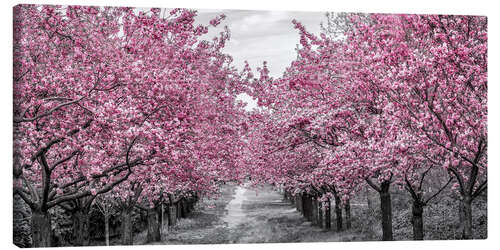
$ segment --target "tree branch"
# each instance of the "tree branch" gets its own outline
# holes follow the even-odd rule
[[[487,180],[486,180],[482,183],[481,183],[473,194],[472,197],[475,198],[480,195],[483,191],[487,189]]]
[[[378,192],[381,192],[381,188],[376,186],[370,179],[370,177],[366,177],[365,180],[372,188]]]
[[[427,170],[422,173],[419,185],[419,190],[423,189],[422,188],[422,185],[425,177],[428,172],[430,171],[433,166],[431,165]]]
[[[89,127],[91,123],[94,120],[89,120],[80,128],[76,128],[68,132],[67,136],[66,137],[60,137],[52,140],[44,147],[43,147],[36,152],[31,158],[31,161],[33,161],[37,158],[46,153],[52,146],[65,140],[66,138],[67,137],[70,137]]]
[[[460,192],[462,195],[466,195],[465,194],[464,192],[466,191],[462,178],[458,172],[457,171],[457,170],[452,167],[447,168],[454,174],[457,179],[458,182],[460,186]]]
[[[482,144],[483,146],[483,138],[481,137],[479,142],[477,151],[474,159],[474,163],[471,170],[470,175],[468,182],[468,191],[471,195],[473,193],[473,189],[475,185],[477,177],[479,170],[478,166],[476,164],[479,160],[482,154],[483,149]]]
[[[35,204],[23,191],[16,187],[14,187],[13,190],[13,194],[16,195],[16,194],[20,196],[24,201],[26,203],[32,208],[35,208]]]
[[[65,158],[60,160],[53,164],[53,165],[50,169],[50,171],[52,171],[59,165],[63,163],[68,161],[80,152],[79,150],[74,150],[76,151],[73,151],[70,155]]]
[[[453,177],[450,177],[446,184],[439,189],[436,193],[427,199],[424,203],[424,205],[427,205],[430,200],[431,200],[438,195],[450,184],[453,179]]]
[[[408,179],[406,173],[405,176],[406,189],[411,195],[414,200],[419,201],[420,199],[414,190],[412,185]]]
[[[42,114],[34,116],[35,117],[29,118],[22,118],[24,117],[18,118],[14,118],[14,123],[32,122],[33,121],[37,120],[50,115],[54,112],[64,107],[81,101],[85,96],[78,99],[62,103],[46,112]]]
[[[114,181],[107,184],[103,187],[100,189],[96,191],[96,195],[99,194],[105,193],[109,191],[115,186],[126,180],[130,176],[132,172],[131,169],[132,167],[143,163],[141,159],[138,159],[132,162],[135,164],[130,164],[127,169],[128,170],[127,174],[120,178]],[[87,196],[92,195],[92,194],[89,189],[80,193],[78,193],[70,195],[65,195],[57,198],[47,203],[47,207],[49,208],[59,204],[59,203],[84,197]]]

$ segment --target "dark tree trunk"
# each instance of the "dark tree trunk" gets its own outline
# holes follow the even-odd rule
[[[184,209],[183,208],[183,200],[181,200],[183,199],[179,200],[178,205],[178,218],[183,218]]]
[[[165,222],[165,216],[164,204],[162,203],[161,202],[157,208],[157,214],[160,231],[160,241],[162,240],[161,237],[163,234]]]
[[[328,199],[328,204],[325,208],[325,229],[330,230],[331,228],[331,202],[329,198]]]
[[[164,222],[166,223],[168,229],[169,226],[171,226],[171,221],[170,217],[171,211],[170,206],[169,204],[165,204],[165,209],[164,207],[165,212],[164,216],[165,216]]]
[[[296,206],[296,197],[292,195],[292,194],[288,192],[288,198],[292,205]]]
[[[318,202],[316,197],[311,197],[311,204],[312,202],[311,211],[312,225],[321,225],[319,224],[318,213]]]
[[[161,239],[160,231],[160,227],[158,221],[159,221],[157,209],[155,208],[150,208],[152,209],[148,209],[147,214],[148,229],[147,234],[147,241],[148,243],[160,241]]]
[[[33,210],[31,219],[32,225],[31,224],[32,236],[32,240],[33,242],[32,247],[36,248],[43,247],[51,247],[52,245],[51,239],[52,239],[51,217],[48,211]]]
[[[421,201],[417,200],[413,200],[412,213],[412,214],[413,236],[414,240],[423,240],[424,238],[423,217],[423,211],[424,205]]]
[[[75,211],[72,217],[73,221],[73,227],[74,245],[79,246],[88,246],[89,244],[89,222],[90,220],[89,211],[88,211],[84,209],[80,209]]]
[[[346,229],[350,229],[351,227],[351,212],[350,201],[351,200],[347,199],[345,205],[344,209],[345,209],[346,226]]]
[[[181,218],[181,203],[179,200],[176,204],[176,209],[177,215],[176,213],[177,218]]]
[[[339,232],[343,230],[342,227],[342,213],[341,200],[339,196],[335,196],[335,205],[336,221],[337,231],[339,231]]]
[[[185,201],[185,205],[186,215],[190,215],[189,214],[191,211],[191,199],[189,198],[188,197]]]
[[[186,218],[189,212],[188,207],[188,201],[187,199],[183,199],[181,204],[182,208],[181,218],[182,216],[182,218]]]
[[[324,211],[323,207],[323,203],[322,201],[318,201],[318,226],[319,224],[320,228],[324,228],[325,227],[324,224],[323,215]]]
[[[392,213],[391,196],[389,190],[390,186],[390,182],[386,181],[385,181],[381,183],[379,195],[380,195],[380,201],[382,217],[382,230],[383,234],[382,239],[384,241],[392,241],[393,239],[392,224]]]
[[[192,212],[194,211],[195,203],[196,205],[196,200],[194,198],[194,197],[190,199],[189,208],[190,208],[189,211]]]
[[[169,204],[169,226],[173,226],[176,225],[177,219],[177,206],[175,204],[171,204],[170,206]]]
[[[122,211],[121,220],[121,230],[122,236],[121,234],[122,244],[125,245],[133,245],[133,230],[132,215],[132,211],[127,209],[127,210]]]
[[[296,202],[295,203],[297,210],[303,214],[303,208],[302,195],[298,194],[300,195],[296,195],[295,198]]]
[[[461,220],[462,228],[462,238],[465,239],[472,239],[472,199],[470,196],[466,196],[462,198],[460,206],[461,206],[462,212],[463,220]]]
[[[171,206],[167,204],[166,203],[165,212],[165,217],[166,221],[165,222],[167,226],[167,230],[170,227],[172,222],[171,221]]]
[[[303,212],[304,216],[308,221],[312,221],[312,201],[311,197],[307,194],[304,194],[302,199],[303,207]]]
[[[303,215],[307,219],[308,212],[307,207],[308,209],[307,204],[307,196],[306,194],[302,194],[301,201],[302,206],[301,210]]]

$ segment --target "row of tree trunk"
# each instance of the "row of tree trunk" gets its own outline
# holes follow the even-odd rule
[[[285,192],[285,199],[289,200],[294,203],[298,211],[302,213],[307,220],[311,221],[313,225],[317,225],[326,229],[331,229],[330,207],[331,203],[329,198],[324,207],[318,200],[318,195],[313,195],[304,193],[293,196],[290,192]],[[391,181],[387,180],[383,181],[376,185],[372,181],[367,180],[370,186],[378,192],[380,201],[382,236],[382,241],[390,241],[394,240],[393,236],[392,219],[393,219],[390,187]],[[421,192],[415,192],[414,188],[408,183],[407,190],[412,194],[412,208],[411,206],[412,216],[411,221],[414,240],[424,240],[424,228],[423,217],[424,209],[431,199],[435,198],[451,182],[450,178],[439,190],[425,200]],[[471,206],[473,198],[469,196],[462,194],[465,198],[460,199],[459,216],[461,224],[462,238],[467,239],[472,238],[472,211]],[[336,220],[336,227],[337,231],[343,231],[342,205],[344,207],[345,213],[345,226],[348,230],[351,226],[351,217],[349,200],[342,202],[334,187],[331,188],[334,197],[335,203],[334,207]],[[370,201],[368,198],[368,206],[371,207]],[[481,194],[478,191],[477,195]]]
[[[286,191],[284,193],[284,198],[294,204],[297,210],[309,221],[311,221],[312,225],[329,230],[331,229],[331,202],[329,198],[325,204],[317,199],[320,197],[306,193],[304,193],[293,195],[290,192]],[[346,229],[351,229],[351,221],[350,204],[348,200],[342,204],[340,197],[335,197],[335,207],[334,205],[336,224],[336,231],[343,231],[345,226]],[[344,226],[343,220],[342,211],[344,207],[345,215],[345,225]]]
[[[181,197],[173,199],[168,203],[155,203],[154,206],[146,208],[141,207],[137,204],[131,203],[120,208],[120,222],[121,244],[126,245],[133,245],[134,222],[133,217],[137,207],[146,212],[147,216],[147,242],[161,241],[161,236],[165,225],[171,227],[177,224],[178,218],[185,218],[194,208],[194,206],[197,201],[197,197]],[[32,247],[48,247],[53,246],[52,241],[54,233],[52,227],[51,217],[49,211],[45,211],[33,210],[31,216],[31,227]],[[71,212],[72,225],[73,245],[78,246],[86,246],[90,245],[90,214],[91,206],[69,206],[64,209]],[[104,219],[105,235],[106,245],[110,245],[110,221],[111,213],[103,211]]]
[[[182,197],[172,201],[171,203],[160,203],[145,209],[147,214],[147,234],[146,241],[147,243],[161,241],[161,236],[165,227],[169,228],[176,225],[179,218],[186,218],[190,212],[194,210],[194,206],[197,201],[196,197],[185,198],[187,197]],[[127,211],[122,212],[122,239],[121,243],[124,245],[133,245],[133,233],[132,214]]]

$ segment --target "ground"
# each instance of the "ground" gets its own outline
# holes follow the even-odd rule
[[[162,242],[157,242],[152,244],[212,244],[235,243],[264,243],[305,242],[354,241],[372,240],[368,235],[364,235],[358,232],[347,231],[340,233],[333,231],[326,231],[318,227],[314,227],[300,215],[292,204],[284,200],[282,195],[268,187],[251,188],[228,185],[223,188],[221,197],[217,199],[204,200],[199,203],[196,210],[187,218],[181,219],[175,227],[162,234]],[[136,240],[140,241],[143,237],[140,234]]]

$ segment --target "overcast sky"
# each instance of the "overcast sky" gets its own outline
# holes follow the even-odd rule
[[[320,32],[320,23],[325,20],[325,13],[321,12],[296,12],[274,11],[229,10],[199,10],[198,11],[197,23],[207,24],[214,16],[224,13],[227,17],[216,29],[212,27],[211,31],[205,37],[208,39],[219,33],[225,25],[228,26],[231,32],[231,38],[224,51],[233,56],[235,66],[239,69],[243,69],[244,61],[247,60],[253,69],[262,65],[262,61],[267,61],[271,76],[278,77],[285,69],[296,57],[295,47],[299,40],[298,31],[293,28],[292,20],[296,19],[302,23],[306,27],[308,31],[316,33]]]
[[[244,60],[248,61],[253,70],[262,65],[263,61],[267,61],[268,68],[272,77],[279,77],[296,57],[296,53],[295,48],[299,41],[298,31],[294,27],[291,20],[295,19],[302,23],[309,32],[319,33],[320,29],[320,23],[326,21],[324,12],[303,12],[269,11],[233,10],[208,10],[198,9],[197,23],[204,24],[208,24],[211,19],[222,13],[226,15],[226,19],[216,28],[210,27],[209,32],[203,38],[208,40],[217,35],[222,31],[224,26],[228,26],[231,33],[231,38],[224,51],[232,56],[234,60],[233,64],[240,70],[244,67]],[[240,95],[239,98],[247,103],[246,109],[251,110],[256,107],[256,102],[246,95]]]

